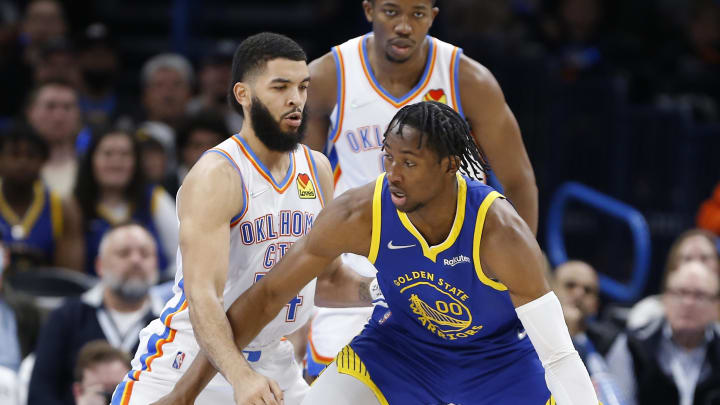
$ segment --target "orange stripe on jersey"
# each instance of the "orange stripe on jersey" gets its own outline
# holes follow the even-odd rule
[[[455,81],[458,79],[455,77],[455,73],[456,67],[455,68],[456,61],[456,57],[459,49],[458,47],[454,47],[451,57],[450,72],[450,88],[451,96],[453,104],[452,106],[455,110],[459,112],[461,110],[458,108],[459,104],[458,95],[456,91],[456,85]]]
[[[369,62],[365,57],[363,47],[364,42],[368,37],[366,36],[358,42],[358,50],[360,57],[362,67],[366,77],[371,86],[380,97],[392,105],[396,108],[401,108],[419,95],[425,88],[429,82],[432,76],[436,59],[437,51],[437,45],[434,39],[430,37],[427,38],[432,42],[429,68],[423,79],[422,84],[416,87],[416,90],[405,96],[398,103],[386,95],[382,88],[374,80]]]
[[[243,182],[244,204],[243,210],[238,215],[235,220],[231,222],[230,226],[231,228],[235,226],[243,219],[244,215],[248,212],[249,206],[249,196],[246,188],[244,182]]]
[[[336,131],[331,138],[333,143],[336,142],[342,131],[342,125],[344,117],[344,112],[345,96],[346,92],[345,87],[345,76],[344,59],[341,51],[339,46],[336,46],[335,48],[339,64],[340,74],[339,76],[340,82],[338,85],[340,89],[340,99],[339,103],[337,107],[339,112],[339,114],[336,127]]]
[[[286,183],[281,185],[277,185],[271,175],[264,170],[260,162],[257,162],[250,151],[249,152],[241,140],[234,136],[232,138],[238,145],[242,152],[261,176],[266,179],[271,186],[279,193],[284,193],[288,188],[295,176],[295,160],[294,153],[290,153],[290,169],[292,170],[291,174],[287,176]]]
[[[342,171],[340,166],[339,164],[335,167],[333,175],[334,179],[334,185],[337,186],[337,184],[342,173]]]

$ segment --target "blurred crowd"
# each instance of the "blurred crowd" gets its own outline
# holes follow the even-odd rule
[[[97,22],[72,28],[62,3],[56,0],[34,0],[22,3],[0,0],[0,351],[0,404],[107,404],[111,391],[129,367],[128,358],[138,345],[138,331],[157,315],[170,293],[168,283],[174,277],[178,230],[174,196],[187,172],[205,151],[241,129],[243,119],[227,107],[227,91],[236,41],[220,39],[191,60],[179,53],[159,53],[135,67],[123,65],[123,51],[107,25]],[[720,122],[720,3],[716,0],[609,1],[591,0],[457,0],[442,2],[437,36],[460,45],[492,69],[508,61],[541,61],[558,80],[570,82],[595,75],[620,75],[628,79],[632,101],[687,109],[698,122]],[[719,261],[720,189],[699,209],[697,222],[702,228],[680,234],[666,255],[659,295],[649,296],[631,307],[601,300],[597,271],[587,262],[574,259],[547,273],[563,305],[567,323],[580,354],[606,389],[606,404],[651,404],[662,398],[677,398],[676,404],[717,403],[720,393]],[[330,19],[343,15],[341,2],[317,2],[325,9],[320,17]],[[349,38],[330,38],[337,43]]]

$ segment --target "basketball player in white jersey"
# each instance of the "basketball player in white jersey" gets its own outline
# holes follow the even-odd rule
[[[462,53],[462,49],[429,36],[428,32],[438,11],[434,0],[367,0],[362,2],[366,18],[372,25],[372,32],[345,42],[310,64],[313,85],[308,98],[308,133],[305,143],[315,150],[326,152],[334,168],[335,196],[372,181],[383,171],[381,160],[381,139],[390,120],[401,107],[421,101],[438,101],[449,105],[468,120],[481,151],[485,152],[508,198],[533,231],[537,232],[538,202],[534,174],[523,143],[518,125],[493,75],[483,66]],[[320,308],[312,321],[308,347],[308,372],[315,376],[361,328],[370,311],[361,308],[333,309]],[[344,255],[343,259],[366,275],[372,275],[372,266],[362,258]]]
[[[308,283],[242,352],[234,343],[233,336],[242,325],[231,325],[225,313],[238,296],[264,276],[298,239],[308,231],[325,202],[332,199],[332,177],[329,163],[323,155],[298,144],[301,138],[306,91],[310,79],[304,51],[291,39],[277,34],[263,33],[248,38],[239,45],[233,60],[233,83],[229,97],[232,104],[246,118],[241,131],[204,154],[185,179],[177,198],[180,227],[180,247],[174,297],[167,304],[161,316],[142,331],[139,349],[132,363],[133,368],[114,392],[112,405],[148,405],[170,392],[198,354],[203,353],[220,373],[199,396],[197,404],[261,403],[270,404],[299,404],[308,388],[294,359],[292,345],[281,337],[292,332],[307,321],[313,308],[316,282]]]

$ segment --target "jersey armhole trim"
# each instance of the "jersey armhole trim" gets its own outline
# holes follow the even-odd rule
[[[336,103],[335,125],[331,129],[329,136],[329,141],[325,148],[329,152],[333,147],[333,146],[340,134],[344,117],[344,107],[346,90],[345,85],[344,74],[345,70],[344,65],[344,59],[338,45],[332,49],[332,51],[335,63],[336,73],[336,84],[337,88]]]
[[[243,203],[241,211],[231,219],[230,223],[230,227],[233,227],[238,224],[240,220],[244,217],[248,210],[249,201],[247,189],[241,172],[239,167],[232,157],[225,151],[219,148],[213,148],[208,150],[204,153],[216,153],[220,155],[230,162],[230,163],[236,170],[241,180],[243,192]]]
[[[488,210],[492,203],[498,198],[504,198],[501,194],[496,191],[493,191],[486,196],[478,210],[473,241],[473,262],[479,280],[484,284],[498,291],[506,291],[507,287],[503,284],[497,281],[495,281],[486,276],[482,269],[480,258],[480,246],[484,224]]]
[[[368,255],[368,259],[373,265],[377,259],[380,244],[381,228],[382,220],[381,216],[382,214],[381,205],[383,184],[385,176],[385,172],[377,178],[373,195],[372,210],[372,222],[371,241],[370,250]]]
[[[462,48],[455,47],[452,54],[451,58],[450,73],[450,84],[454,109],[464,118],[465,118],[461,102],[458,76],[459,70],[460,59],[463,52]]]

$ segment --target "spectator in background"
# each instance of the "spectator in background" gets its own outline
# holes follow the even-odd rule
[[[0,404],[21,405],[22,391],[18,375],[22,359],[34,350],[40,325],[40,317],[38,311],[29,299],[12,291],[4,282],[10,255],[2,241],[2,232],[0,232]]]
[[[598,277],[595,269],[585,262],[574,260],[562,264],[555,269],[554,276],[553,289],[556,293],[562,305],[564,315],[571,337],[589,341],[595,350],[604,356],[610,348],[620,331],[611,325],[599,322],[596,318],[598,314],[599,304],[599,292]],[[575,342],[582,358],[583,353],[579,343]]]
[[[166,189],[173,195],[176,193],[185,176],[192,167],[202,155],[206,151],[216,146],[228,137],[228,131],[223,116],[213,110],[201,111],[191,116],[180,129],[177,136],[178,152],[178,169],[168,177],[164,183]]]
[[[191,100],[188,107],[189,112],[194,114],[203,110],[216,112],[224,117],[225,125],[229,128],[231,133],[236,133],[240,131],[243,120],[242,116],[230,108],[227,98],[227,86],[231,78],[232,61],[237,44],[230,40],[222,40],[217,43],[201,62],[198,74],[199,95]]]
[[[56,193],[49,190],[40,179],[40,172],[48,156],[48,147],[44,140],[38,136],[32,128],[23,125],[15,128],[0,138],[0,226],[4,234],[4,241],[11,254],[11,267],[17,271],[26,270],[40,266],[56,266],[80,271],[83,267],[83,251],[84,245],[79,207],[72,199],[63,201]]]
[[[618,337],[619,344],[608,353],[608,362],[614,374],[621,376],[619,380],[640,405],[674,405],[717,404],[720,397],[720,335],[716,320],[718,319],[718,301],[720,290],[718,273],[699,261],[681,263],[676,270],[669,274],[665,281],[662,299],[666,309],[666,316],[637,331]]]
[[[138,345],[138,332],[161,312],[164,303],[150,298],[149,289],[158,281],[157,258],[157,247],[151,234],[140,225],[130,223],[121,225],[106,233],[101,243],[97,266],[100,283],[79,298],[70,299],[50,314],[41,332],[36,351],[36,360],[31,379],[28,405],[43,405],[74,404],[72,389],[73,377],[78,351],[87,343],[97,339],[105,339],[114,347],[126,353],[134,353]]]
[[[78,103],[78,95],[76,89],[66,82],[58,81],[51,81],[39,84],[30,92],[26,112],[27,121],[40,136],[45,140],[49,148],[49,157],[42,169],[41,176],[50,189],[58,193],[62,198],[71,197],[77,175],[78,164],[75,146],[75,140],[82,126],[80,111]]]
[[[616,376],[609,373],[607,363],[604,358],[615,342],[620,330],[611,324],[596,320],[599,304],[599,290],[598,277],[595,269],[585,262],[575,260],[564,263],[556,268],[553,279],[551,284],[562,306],[564,317],[575,347],[586,366],[593,382],[601,402],[606,405],[630,405],[635,402],[622,397]]]
[[[174,172],[176,168],[175,154],[176,132],[188,110],[188,104],[190,100],[194,76],[192,65],[186,58],[178,54],[165,53],[155,56],[147,61],[142,68],[141,77],[143,88],[142,97],[146,121],[139,126],[138,135],[142,143],[143,165],[150,179],[156,182],[160,182],[167,176]],[[162,150],[156,147],[162,144]]]
[[[28,89],[32,87],[33,79],[32,68],[38,61],[41,48],[49,41],[65,37],[67,26],[60,2],[55,0],[32,0],[27,3],[17,36],[9,46],[5,53],[6,58],[0,59],[0,88],[2,92],[0,99],[0,115],[13,116],[20,112],[22,106],[17,100],[25,100]]]
[[[130,368],[129,356],[124,352],[115,348],[103,340],[97,340],[86,344],[79,352],[74,372],[75,382],[73,386],[73,392],[75,400],[75,405],[109,405],[113,391]]]
[[[663,277],[663,285],[669,276],[673,272],[681,265],[688,262],[698,261],[704,264],[712,271],[720,275],[720,260],[716,246],[716,239],[712,233],[699,229],[691,229],[678,236],[670,248]],[[645,298],[634,305],[628,316],[627,325],[628,329],[637,329],[665,315],[665,310],[660,296],[654,295]]]
[[[94,23],[86,28],[81,38],[79,46],[79,63],[82,76],[82,89],[80,99],[81,110],[87,123],[97,127],[103,127],[114,124],[117,118],[126,113],[128,108],[116,93],[117,78],[120,65],[119,57],[109,33],[107,26],[101,23]]]
[[[45,83],[51,81],[59,81],[70,84],[73,88],[77,89],[81,84],[81,75],[77,59],[77,55],[72,43],[62,37],[48,42],[40,49],[37,62],[33,65],[34,77],[34,83]]]
[[[153,236],[159,248],[158,257],[161,270],[175,269],[175,259],[178,243],[178,228],[174,199],[161,187],[146,182],[141,166],[139,146],[134,137],[125,132],[114,130],[101,132],[93,139],[81,163],[81,173],[75,191],[75,196],[80,205],[83,216],[86,246],[85,269],[91,274],[95,274],[96,270],[94,264],[103,235],[114,225],[132,220],[142,224]]]
[[[194,78],[194,74],[192,66],[186,58],[178,54],[165,53],[155,56],[147,61],[142,68],[141,77],[143,88],[142,100],[147,120],[164,123],[174,129],[178,126],[186,114],[191,95]]]

